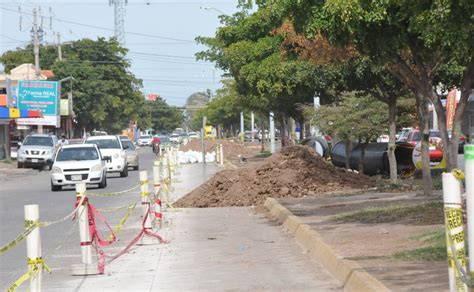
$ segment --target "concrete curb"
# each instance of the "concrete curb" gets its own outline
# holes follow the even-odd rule
[[[378,292],[383,291],[390,291],[387,287],[374,277],[365,271],[357,262],[344,259],[339,255],[327,244],[323,240],[318,232],[314,230],[308,225],[303,223],[301,219],[294,215],[273,198],[267,198],[264,205],[270,212],[271,216],[284,225],[290,233],[294,235],[298,243],[305,249],[333,275],[342,283],[345,291],[363,292],[370,291]]]

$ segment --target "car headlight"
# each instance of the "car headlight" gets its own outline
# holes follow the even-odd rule
[[[95,165],[91,168],[92,173],[93,172],[97,172],[101,170],[101,165],[99,164]]]
[[[58,166],[53,166],[51,170],[52,173],[60,173],[62,172],[61,168],[57,167]]]
[[[26,154],[26,151],[22,149],[20,149],[19,154],[23,154],[22,155]]]
[[[119,159],[119,154],[117,153],[116,152],[113,156],[113,158],[117,159],[118,157]]]

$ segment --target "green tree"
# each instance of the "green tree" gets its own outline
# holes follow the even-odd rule
[[[274,0],[266,2],[292,19],[299,31],[303,31],[310,37],[322,32],[332,43],[345,46],[352,45],[361,53],[387,68],[411,90],[416,99],[422,134],[422,150],[424,189],[425,194],[431,193],[431,178],[429,170],[428,140],[429,128],[428,104],[432,102],[438,115],[441,136],[443,140],[443,150],[446,155],[448,171],[457,165],[457,150],[459,137],[455,135],[450,139],[447,133],[445,117],[440,97],[435,90],[440,83],[448,88],[455,86],[461,89],[461,99],[456,111],[453,131],[458,133],[468,97],[471,91],[474,73],[474,24],[472,20],[474,5],[473,1],[413,1],[405,0],[371,1],[354,0],[304,1],[288,1]]]
[[[148,101],[146,102],[150,109],[151,125],[156,132],[167,133],[172,131],[177,128],[181,126],[183,122],[183,115],[181,111],[177,108],[173,106],[168,105],[165,100],[158,99],[155,101]]]
[[[363,173],[363,165],[365,154],[365,150],[369,142],[375,141],[381,133],[386,132],[388,121],[387,104],[371,96],[358,96],[354,93],[345,93],[337,105],[324,105],[317,109],[308,108],[308,112],[313,115],[314,122],[322,132],[332,135],[340,139],[348,140],[346,151],[346,167],[349,168],[349,161],[352,141],[358,141],[361,145],[361,158],[359,162],[359,171]]]
[[[139,90],[142,85],[141,80],[137,79],[130,71],[130,63],[125,57],[128,50],[124,48],[113,38],[109,40],[98,38],[97,40],[85,39],[75,41],[69,46],[63,47],[63,61],[57,60],[56,51],[50,47],[42,47],[40,51],[42,69],[52,69],[55,75],[53,79],[58,80],[70,76],[74,76],[73,89],[74,110],[79,129],[89,131],[96,129],[104,130],[111,133],[119,133],[122,129],[126,128],[131,120],[138,121],[143,125],[148,125],[146,110],[144,106],[144,98]],[[15,51],[8,51],[1,56],[0,60],[8,70],[25,62],[33,61],[33,51],[29,46],[24,49],[19,49]]]

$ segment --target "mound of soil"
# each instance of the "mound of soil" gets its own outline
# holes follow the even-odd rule
[[[252,165],[235,170],[225,170],[218,173],[207,182],[176,202],[178,207],[218,207],[262,205],[267,197],[295,197],[310,196],[327,192],[353,190],[374,187],[375,180],[365,175],[354,173],[335,167],[321,158],[310,148],[306,146],[295,146],[286,148],[266,159],[256,167]]]

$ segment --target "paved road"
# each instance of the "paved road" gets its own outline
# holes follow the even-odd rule
[[[40,220],[45,221],[55,220],[63,217],[73,210],[75,201],[74,187],[58,192],[50,192],[49,172],[28,170],[21,172],[13,170],[14,174],[0,177],[0,245],[3,245],[17,236],[24,228],[24,205],[33,204],[38,204],[40,209]],[[4,291],[17,277],[26,271],[26,247],[24,241],[17,246],[0,257],[0,290]],[[66,234],[72,234],[67,240],[75,248],[77,244],[77,227],[69,221],[41,229],[43,255],[47,254],[64,241]],[[94,190],[95,186],[91,187],[90,191],[97,192],[111,192],[129,189],[139,183],[138,171],[129,171],[129,176],[121,179],[118,174],[108,174],[108,187],[104,190]],[[204,173],[200,164],[185,167],[194,169],[185,173],[187,181],[195,185],[187,186],[182,184],[177,190],[175,195],[181,195],[196,186],[216,171],[216,167],[208,166]],[[104,198],[92,197],[93,204],[99,207],[110,207],[123,206],[139,200],[139,190],[137,189],[127,194],[111,198]],[[141,170],[148,170],[151,181],[153,163],[155,156],[148,147],[140,148],[140,164]],[[113,224],[117,224],[123,213],[118,212],[107,214],[109,221]],[[57,264],[61,264],[60,258],[56,258]]]

